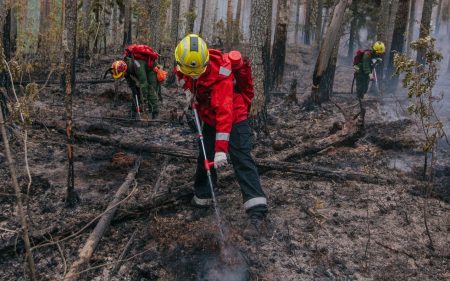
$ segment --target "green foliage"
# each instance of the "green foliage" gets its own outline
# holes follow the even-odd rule
[[[442,123],[437,116],[434,109],[434,103],[442,100],[442,95],[433,95],[433,89],[438,78],[439,67],[439,63],[443,58],[442,54],[435,49],[435,39],[429,36],[410,43],[411,48],[415,50],[424,50],[424,63],[420,64],[403,54],[397,53],[394,56],[394,62],[396,74],[405,74],[402,81],[403,87],[407,89],[407,95],[410,102],[407,110],[409,114],[415,117],[420,121],[421,127],[425,137],[422,148],[425,153],[432,152],[438,140],[445,135]]]

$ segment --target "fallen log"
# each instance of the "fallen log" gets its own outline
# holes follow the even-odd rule
[[[337,147],[347,145],[351,145],[355,143],[361,136],[363,132],[352,122],[345,122],[343,129],[325,138],[316,141],[311,144],[304,144],[287,149],[278,153],[274,159],[278,161],[296,161],[300,159],[317,153],[330,147]]]
[[[125,181],[120,187],[114,196],[113,199],[108,206],[108,211],[103,215],[90,235],[87,240],[84,246],[79,253],[79,259],[74,262],[71,267],[69,271],[65,276],[64,281],[74,281],[78,279],[78,273],[83,266],[88,263],[92,256],[99,242],[106,230],[110,224],[113,217],[118,207],[117,205],[121,199],[127,192],[130,186],[134,180],[139,169],[141,160],[140,156],[136,161],[134,167],[128,174]]]
[[[395,182],[395,179],[386,177],[351,171],[346,171],[311,165],[281,161],[261,159],[256,158],[255,161],[258,167],[259,168],[265,170],[274,170],[299,174],[309,178],[313,177],[333,179],[334,180],[351,180],[369,183],[390,183]],[[167,155],[184,158],[195,159],[197,158],[197,152],[192,150],[177,147],[173,146],[142,143],[123,142],[118,140],[113,140],[101,136],[81,134],[75,135],[75,139],[80,140],[99,143],[103,145],[116,146],[129,151],[155,153]]]

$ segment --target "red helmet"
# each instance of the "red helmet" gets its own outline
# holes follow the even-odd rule
[[[118,61],[114,61],[111,68],[112,68],[112,75],[114,79],[118,79],[122,78],[125,74],[127,70],[128,67],[125,61],[121,60],[116,60]]]

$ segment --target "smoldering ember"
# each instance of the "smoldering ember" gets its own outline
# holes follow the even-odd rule
[[[191,281],[407,280],[450,280],[450,0],[274,0],[200,0],[0,0],[0,280]]]

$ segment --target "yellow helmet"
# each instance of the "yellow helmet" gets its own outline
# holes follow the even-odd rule
[[[381,55],[385,53],[385,46],[383,42],[379,41],[378,41],[374,43],[372,47],[373,51],[378,55]]]
[[[204,73],[209,62],[209,53],[206,42],[202,38],[195,34],[190,34],[183,38],[177,46],[175,50],[175,58],[177,65],[177,70],[186,75],[193,77],[197,77]]]

